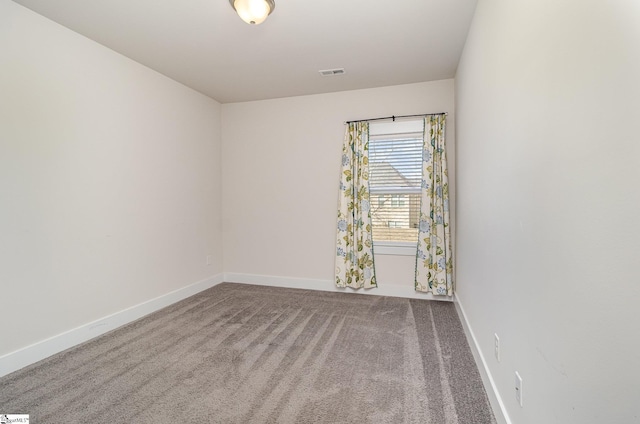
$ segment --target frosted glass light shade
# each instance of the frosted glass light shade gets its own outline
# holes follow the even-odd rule
[[[271,13],[275,7],[275,3],[274,0],[230,0],[230,2],[242,20],[250,24],[257,25],[263,22]]]

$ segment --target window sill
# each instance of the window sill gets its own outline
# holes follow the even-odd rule
[[[373,246],[374,255],[384,255],[407,256],[416,256],[417,250],[417,243],[405,242],[374,242],[374,248]]]

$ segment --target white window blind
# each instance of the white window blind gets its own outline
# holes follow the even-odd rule
[[[370,188],[370,206],[373,229],[372,233],[374,242],[417,242],[421,192],[422,166],[423,121],[411,121],[375,123],[370,124],[369,145]]]

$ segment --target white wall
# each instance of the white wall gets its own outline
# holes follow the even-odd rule
[[[7,0],[0,0],[0,203],[0,297],[2,305],[0,356],[121,310],[207,278],[222,271],[220,190],[220,104]],[[205,260],[207,253],[213,256],[213,264],[207,267]]]
[[[640,3],[631,1],[540,1],[480,0],[456,78],[457,144],[457,294],[514,424],[587,424],[640,422],[638,403],[640,392],[640,271],[638,265],[640,254],[640,119]],[[519,371],[524,381],[524,408],[515,404],[514,371]],[[497,363],[493,355],[493,332],[501,336],[503,362]]]
[[[447,136],[452,188],[454,184],[454,80],[444,80],[434,82],[262,101],[222,105],[223,209],[224,268],[227,273],[288,277],[298,279],[320,280],[322,288],[333,289],[337,206],[341,152],[346,121],[394,115],[449,112]],[[395,287],[406,293],[413,294],[415,257],[379,256],[375,257],[380,291]]]

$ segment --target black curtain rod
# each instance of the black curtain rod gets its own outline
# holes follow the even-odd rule
[[[396,118],[422,117],[428,116],[431,115],[447,115],[449,114],[445,112],[442,112],[438,113],[432,113],[424,114],[408,115],[394,116],[366,119],[358,120],[346,121],[345,124],[360,122],[386,120],[391,119],[395,122]]]

